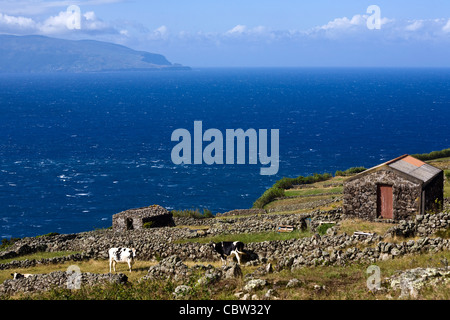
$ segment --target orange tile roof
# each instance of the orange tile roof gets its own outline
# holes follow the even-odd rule
[[[426,164],[422,161],[413,157],[408,155],[400,160],[405,161],[417,167],[420,167]]]

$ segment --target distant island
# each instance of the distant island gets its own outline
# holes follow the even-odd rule
[[[189,70],[191,68],[169,62],[163,55],[141,51],[137,51],[124,46],[111,43],[91,40],[67,40],[34,35],[26,36],[0,35],[0,73],[73,73],[96,72],[123,71],[170,70]]]

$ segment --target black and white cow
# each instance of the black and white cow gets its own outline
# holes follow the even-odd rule
[[[220,254],[223,265],[224,263],[225,265],[227,257],[233,254],[236,256],[239,265],[240,263],[240,255],[246,254],[243,252],[244,248],[244,243],[237,241],[234,242],[226,242],[212,243],[212,246],[215,251]]]
[[[11,273],[11,277],[12,275],[14,280],[25,278],[28,278],[32,276],[32,274],[27,274],[15,273]]]
[[[127,263],[131,274],[132,266],[134,264],[134,260],[136,256],[136,251],[133,247],[132,249],[128,248],[111,248],[109,251],[109,260],[110,274],[111,272],[111,267],[113,267],[114,271],[115,272],[116,272],[115,265],[116,267],[116,263],[121,262]]]

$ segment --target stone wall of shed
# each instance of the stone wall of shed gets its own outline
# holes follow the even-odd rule
[[[139,230],[143,229],[143,220],[141,216],[137,215],[133,216],[132,214],[128,215],[119,214],[117,215],[113,215],[113,230],[118,231],[127,231],[128,229],[128,225],[127,227],[128,221],[127,223],[128,219],[131,219],[132,223],[132,230]]]
[[[393,189],[393,216],[394,220],[399,220],[408,219],[413,215],[419,212],[420,207],[421,185],[412,182],[404,178],[390,170],[379,170],[368,174],[362,175],[358,178],[345,183],[344,186],[344,193],[343,206],[344,214],[353,216],[367,220],[373,220],[377,219],[377,185],[391,185]]]
[[[126,214],[122,213],[122,214],[113,215],[113,230],[118,231],[127,231],[127,219],[132,219],[133,230],[140,230],[144,229],[144,224],[148,222],[152,222],[151,227],[154,228],[158,227],[175,226],[172,213],[165,214],[156,216],[146,216],[142,214],[132,214],[134,213]]]
[[[126,221],[125,217],[121,216],[119,216],[113,215],[112,222],[112,224],[113,230],[122,231],[126,230]]]

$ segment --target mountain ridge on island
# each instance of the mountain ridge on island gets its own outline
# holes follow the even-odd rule
[[[122,45],[107,42],[92,40],[68,40],[36,35],[24,36],[0,35],[0,73],[73,73],[96,72],[127,71],[176,70],[190,70],[190,68],[179,64],[171,64],[164,55],[143,51],[137,51]]]

